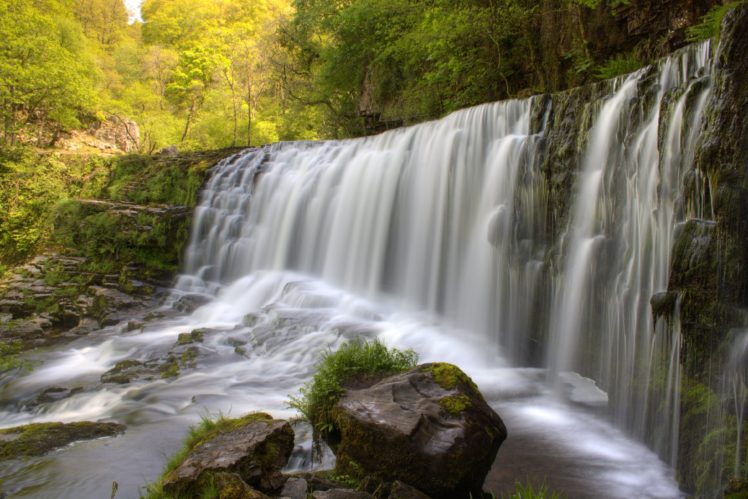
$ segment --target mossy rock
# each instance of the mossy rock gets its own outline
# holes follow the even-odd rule
[[[23,457],[41,456],[53,450],[67,445],[76,441],[114,436],[124,432],[126,427],[120,424],[112,423],[82,422],[74,423],[36,423],[23,426],[0,430],[0,461]]]
[[[266,492],[276,491],[282,487],[284,480],[279,470],[286,465],[294,444],[294,434],[289,422],[273,419],[265,413],[253,413],[237,419],[221,419],[216,423],[206,422],[194,432],[185,447],[161,481],[161,489],[169,496],[197,497],[210,488],[216,477],[226,479],[227,497],[232,497],[228,491],[241,492],[242,486],[236,479],[223,474],[235,474],[250,488]]]
[[[503,422],[488,405],[472,380],[456,366],[443,363],[421,365],[404,373],[388,377],[369,387],[346,390],[332,410],[333,429],[326,438],[336,454],[336,475],[362,479],[370,474],[386,482],[402,481],[435,498],[464,498],[480,496],[484,480],[507,433]]]

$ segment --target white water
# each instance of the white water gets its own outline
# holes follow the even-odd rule
[[[553,465],[592,471],[574,478],[569,490],[577,497],[679,497],[671,471],[649,450],[626,435],[650,442],[664,459],[675,460],[679,331],[660,324],[657,335],[648,302],[653,293],[666,289],[673,230],[683,218],[708,214],[705,203],[682,194],[708,95],[709,47],[703,44],[663,62],[659,67],[608,83],[609,96],[589,107],[592,126],[582,152],[566,229],[556,242],[547,240],[548,180],[543,169],[545,129],[531,130],[534,99],[490,104],[455,113],[445,119],[364,139],[338,142],[279,144],[230,158],[217,166],[196,211],[186,266],[173,295],[202,294],[212,301],[189,315],[174,315],[127,334],[121,326],[103,332],[99,343],[82,342],[66,350],[44,354],[44,366],[3,386],[0,425],[7,427],[32,421],[117,420],[131,426],[123,438],[80,444],[61,455],[41,459],[36,467],[5,472],[13,492],[43,497],[105,496],[113,479],[120,483],[120,497],[137,497],[137,487],[156,476],[167,455],[176,448],[186,426],[206,412],[238,414],[259,409],[288,418],[287,397],[309,379],[320,353],[353,337],[380,338],[392,346],[415,349],[424,361],[454,361],[470,374],[506,421],[511,436],[545,445],[535,464],[552,483],[564,483]],[[179,378],[100,386],[97,379],[120,360],[162,358],[175,344],[178,334],[209,327],[195,369],[184,369]],[[67,399],[29,409],[23,401],[49,385],[84,388]],[[659,414],[648,400],[649,380],[665,369],[668,414]],[[538,349],[549,369],[520,367]],[[599,416],[607,402],[620,430]],[[98,461],[122,464],[122,470],[90,464]],[[294,462],[304,465],[303,451]],[[244,355],[234,348],[244,342]]]

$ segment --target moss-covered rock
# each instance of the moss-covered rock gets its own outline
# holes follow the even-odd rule
[[[435,498],[456,498],[479,497],[485,477],[507,432],[502,420],[487,404],[471,379],[457,367],[450,364],[440,363],[422,365],[404,373],[388,377],[367,388],[346,390],[332,409],[333,430],[326,436],[337,457],[336,474],[361,479],[372,474],[384,482],[402,481]]]
[[[76,441],[114,436],[125,431],[125,425],[113,423],[77,422],[68,424],[58,423],[36,423],[23,426],[0,430],[0,461],[24,457],[40,456]]]
[[[254,489],[267,492],[279,490],[285,481],[279,471],[287,462],[293,448],[294,434],[288,422],[274,419],[263,413],[253,413],[237,419],[221,419],[216,422],[206,422],[193,432],[185,447],[171,463],[164,476],[155,489],[169,496],[178,496],[196,497],[215,486],[217,477],[222,484],[226,497],[235,497],[231,494]],[[247,486],[241,485],[236,477]]]

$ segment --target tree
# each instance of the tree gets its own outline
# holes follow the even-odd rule
[[[3,139],[6,145],[15,145],[20,130],[32,126],[36,129],[37,143],[41,144],[49,134],[53,140],[62,129],[78,126],[81,112],[92,106],[95,68],[80,28],[58,3],[50,1],[17,0],[0,4],[0,112],[3,124]]]

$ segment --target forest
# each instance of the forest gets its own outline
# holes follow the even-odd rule
[[[112,115],[134,120],[140,128],[141,152],[150,153],[173,144],[184,150],[261,144],[284,140],[351,137],[367,133],[367,118],[374,114],[384,122],[411,123],[439,117],[457,109],[505,98],[549,92],[628,72],[653,59],[652,38],[611,48],[586,30],[592,16],[612,19],[622,9],[630,8],[627,1],[571,0],[544,3],[539,0],[464,0],[456,1],[382,0],[329,1],[147,0],[142,7],[142,21],[131,22],[121,0],[20,0],[3,2],[0,31],[2,37],[0,79],[3,147],[22,145],[52,147],[62,134]],[[706,21],[688,34],[690,40],[704,39],[713,35],[728,5],[715,7]],[[565,32],[560,44],[534,35],[551,13]]]

